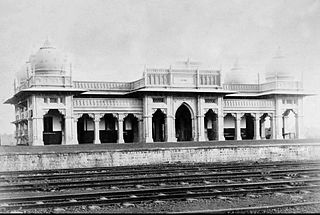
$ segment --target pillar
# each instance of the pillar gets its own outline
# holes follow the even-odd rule
[[[303,123],[303,118],[300,114],[296,114],[295,117],[295,126],[296,134],[295,138],[300,139],[304,138],[303,135],[303,130],[302,132],[303,125],[302,127]]]
[[[197,115],[197,119],[198,135],[198,141],[205,141],[206,139],[205,134],[204,119],[204,115]]]
[[[218,122],[218,140],[221,141],[225,140],[224,135],[224,117],[222,113],[220,116],[219,114],[217,118]]]
[[[235,128],[236,127],[235,135],[235,139],[238,140],[242,140],[241,133],[241,117],[244,115],[241,113],[236,113],[235,118],[236,124]]]
[[[167,115],[166,120],[166,130],[167,138],[167,142],[176,142],[177,140],[175,134],[176,133],[175,128],[175,121],[174,116],[170,115]]]
[[[254,138],[255,140],[259,140],[261,139],[260,136],[260,114],[256,113],[254,119]]]
[[[140,115],[140,117],[138,117],[138,124],[139,138],[139,142],[143,142],[143,119]]]
[[[68,145],[76,144],[75,138],[76,134],[74,134],[74,120],[73,118],[68,116],[69,117],[65,117],[65,144]]]
[[[77,129],[78,119],[80,119],[76,116],[74,116],[73,121],[73,128],[72,126],[73,132],[73,144],[78,144],[78,134]]]
[[[123,134],[123,127],[124,115],[120,114],[118,114],[118,143],[124,143]]]
[[[41,117],[35,117],[32,119],[33,131],[33,141],[32,145],[35,146],[42,146],[44,145],[43,138],[43,116]]]
[[[217,102],[218,100],[218,112],[217,116],[218,124],[217,122],[218,126],[218,140],[221,141],[225,140],[224,133],[224,122],[223,105],[223,99],[222,97],[218,97]]]
[[[100,115],[96,114],[94,116],[94,144],[101,144],[99,136],[99,129]]]
[[[144,118],[144,122],[146,134],[145,139],[146,137],[145,141],[148,142],[153,142],[152,133],[152,116],[148,115],[143,117]]]
[[[276,119],[274,113],[271,118],[270,116],[271,133],[271,139],[277,139],[276,136]]]
[[[283,116],[283,127],[282,132],[283,130],[282,135],[283,139],[290,139],[290,136],[288,132],[288,125],[287,127],[288,123],[288,117],[289,119],[288,114],[287,116]]]

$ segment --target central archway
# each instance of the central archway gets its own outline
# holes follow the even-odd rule
[[[177,141],[191,141],[192,139],[192,122],[190,110],[183,103],[177,110],[175,116],[175,125]]]
[[[165,115],[160,109],[156,109],[158,110],[153,114],[152,121],[152,133],[153,141],[156,142],[164,142],[165,134],[164,135],[165,129]]]

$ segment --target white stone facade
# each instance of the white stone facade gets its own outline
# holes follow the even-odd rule
[[[73,81],[71,67],[67,66],[60,56],[56,62],[52,52],[56,54],[56,50],[47,40],[45,45],[41,47],[38,54],[32,56],[25,74],[20,74],[16,83],[14,96],[5,102],[15,105],[16,118],[15,120],[17,145],[31,145],[72,144],[91,143],[95,144],[108,143],[143,142],[206,141],[232,139],[238,140],[245,139],[265,139],[302,138],[303,130],[303,112],[302,107],[303,97],[307,95],[303,90],[301,82],[292,80],[284,71],[279,77],[276,72],[272,79],[272,72],[268,71],[268,81],[257,84],[247,84],[235,82],[229,80],[225,84],[221,83],[221,72],[217,70],[203,69],[188,65],[179,68],[155,69],[146,68],[141,79],[131,82],[109,82]],[[293,117],[294,123],[288,120]]]

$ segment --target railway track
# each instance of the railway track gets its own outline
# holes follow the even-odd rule
[[[177,212],[173,212],[170,214],[212,214],[231,213],[240,213],[259,212],[265,212],[269,210],[287,208],[300,207],[309,206],[320,205],[320,202],[318,201],[314,201],[316,202],[307,202],[290,204],[270,205],[251,207],[233,208],[227,209],[207,210],[187,211]]]
[[[267,182],[245,183],[241,183],[199,186],[185,186],[165,188],[159,188],[135,190],[123,190],[103,192],[94,192],[67,194],[51,194],[28,197],[21,197],[17,196],[12,198],[0,198],[1,210],[19,210],[39,208],[58,207],[64,207],[95,204],[93,205],[104,205],[128,202],[132,203],[144,201],[161,200],[184,200],[190,198],[209,198],[221,196],[237,196],[252,193],[294,192],[301,190],[318,191],[320,190],[320,179],[305,179],[301,180],[295,180],[294,183],[290,180]]]
[[[179,200],[197,198],[212,198],[222,196],[237,196],[252,193],[295,192],[303,190],[312,191],[320,191],[320,168],[318,163],[286,163],[276,164],[272,164],[237,166],[214,166],[200,164],[192,166],[188,165],[169,165],[153,167],[147,166],[143,169],[134,168],[133,173],[129,172],[127,167],[116,169],[112,173],[112,168],[91,171],[78,169],[74,170],[54,170],[55,174],[50,174],[49,171],[43,171],[38,175],[33,172],[24,172],[5,174],[1,176],[2,180],[0,184],[0,211],[27,210],[25,209],[60,207],[64,207],[86,205],[104,205],[128,202],[130,203],[161,200]],[[57,191],[60,189],[73,191],[71,193],[53,192],[29,193],[25,195],[26,191]],[[103,188],[99,190],[93,190],[89,192],[78,189],[80,188]],[[71,180],[66,180],[69,174],[75,177],[70,177]]]
[[[105,175],[95,179],[87,178],[85,180],[81,180],[73,181],[75,180],[51,181],[45,181],[41,180],[36,182],[27,183],[26,181],[19,183],[4,184],[0,185],[0,192],[3,193],[7,192],[34,191],[47,191],[63,189],[74,189],[98,187],[124,187],[126,188],[135,186],[140,184],[154,186],[182,183],[229,183],[233,181],[239,181],[243,180],[246,181],[269,180],[296,178],[305,178],[314,177],[320,175],[320,168],[309,168],[307,169],[297,169],[275,170],[270,170],[266,172],[255,171],[247,172],[240,171],[232,172],[223,172],[209,173],[197,172],[181,174],[169,175],[145,176],[139,176],[128,178],[105,178]]]

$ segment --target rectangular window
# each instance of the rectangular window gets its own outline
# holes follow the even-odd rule
[[[287,104],[292,104],[292,100],[290,99],[288,99],[287,102]]]
[[[48,98],[44,98],[44,103],[48,103]]]
[[[64,98],[62,97],[60,97],[60,103],[63,103],[64,105]]]
[[[283,100],[282,98],[282,102],[284,105],[286,100],[284,98]]]
[[[205,99],[205,103],[215,103],[215,99],[211,98],[207,98],[209,99]]]
[[[57,103],[58,101],[58,99],[56,98],[50,98],[50,103]]]
[[[153,103],[163,103],[164,102],[164,98],[162,97],[155,97],[157,98],[153,98]]]
[[[43,118],[44,126],[44,132],[52,132],[53,130],[53,118],[48,116]]]

